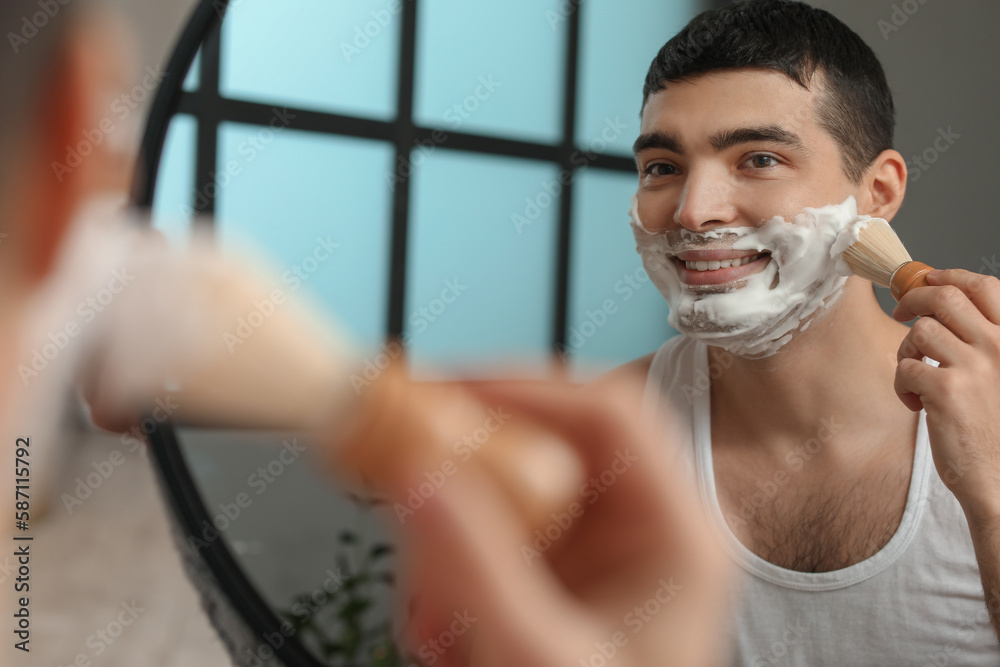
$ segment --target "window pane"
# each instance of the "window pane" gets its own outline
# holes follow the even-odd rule
[[[504,357],[536,361],[547,356],[551,338],[558,203],[545,193],[544,185],[556,178],[556,167],[522,160],[439,151],[427,157],[414,173],[406,299],[405,330],[408,336],[415,362],[495,363]],[[527,223],[519,226],[519,217]]]
[[[555,143],[561,138],[562,87],[566,22],[558,7],[567,3],[556,0],[508,0],[504,2],[469,2],[465,0],[423,0],[419,3],[416,68],[415,121],[420,125]]]
[[[225,123],[220,128],[217,184],[218,188],[217,213],[218,236],[227,244],[248,236],[256,245],[265,248],[276,263],[289,293],[302,289],[326,306],[338,321],[365,343],[384,338],[389,268],[390,199],[385,186],[385,176],[394,154],[391,145],[371,141],[326,136],[286,129],[272,133],[269,128]]]
[[[358,113],[386,119],[396,116],[396,75],[401,17],[399,0],[353,0],[349,3],[324,0],[240,0],[227,14],[223,28],[220,89],[223,96],[342,113]]]
[[[631,145],[638,133],[638,117],[641,105],[643,84],[649,65],[661,47],[689,21],[702,7],[702,0],[631,0],[626,3],[609,0],[589,0],[581,5],[580,83],[576,141],[580,145],[587,145],[601,138],[608,140],[607,127],[617,119],[630,127],[617,135],[606,152],[631,155]]]
[[[172,119],[169,126],[161,158],[153,205],[153,218],[154,226],[162,231],[169,241],[180,244],[186,243],[192,217],[195,176],[195,169],[197,130],[197,122],[193,117],[186,115],[176,115]]]
[[[643,269],[629,224],[628,207],[637,184],[636,176],[592,169],[578,175],[574,186],[574,206],[575,216],[571,247],[567,352],[573,361],[574,371],[582,378],[643,355],[658,348],[665,340],[676,333],[667,324],[668,309],[665,301]]]
[[[183,90],[190,92],[196,91],[200,85],[200,77],[201,57],[202,51],[199,49],[187,73],[183,86]]]

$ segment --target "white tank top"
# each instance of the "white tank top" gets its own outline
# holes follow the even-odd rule
[[[680,422],[670,440],[680,443],[688,471],[695,479],[714,528],[726,551],[742,570],[741,596],[735,599],[725,630],[733,650],[732,665],[755,667],[775,665],[848,667],[927,666],[997,667],[1000,663],[1000,647],[989,621],[968,526],[960,505],[938,476],[930,452],[923,412],[920,417],[911,478],[903,518],[892,539],[872,557],[843,569],[818,573],[792,571],[767,562],[746,548],[729,529],[717,500],[711,451],[709,382],[719,373],[721,360],[709,359],[707,345],[682,335],[668,340],[654,355],[646,382],[645,409],[656,409],[660,400],[670,404]]]

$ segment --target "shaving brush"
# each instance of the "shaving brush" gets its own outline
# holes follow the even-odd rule
[[[403,357],[395,361],[361,395],[350,418],[329,422],[323,438],[327,456],[336,474],[404,507],[413,508],[466,466],[479,466],[489,475],[532,531],[547,526],[553,513],[563,511],[572,502],[585,478],[583,463],[572,449],[558,437],[519,414],[507,414],[501,406],[484,404],[458,381],[418,381],[410,378]]]
[[[881,218],[873,218],[860,230],[857,240],[844,251],[844,260],[855,275],[866,279],[880,286],[888,288],[897,302],[912,289],[923,286],[927,286],[926,275],[934,269],[926,264],[913,260],[888,222]]]

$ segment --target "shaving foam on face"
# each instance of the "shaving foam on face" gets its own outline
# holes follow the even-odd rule
[[[851,223],[840,233],[831,249],[830,254],[835,260],[835,267],[838,274],[847,277],[854,275],[851,269],[844,259],[844,255],[845,251],[856,243],[860,238],[861,233],[874,218],[870,216],[859,216],[855,221]]]
[[[638,197],[633,194],[630,212],[631,225],[644,268],[670,306],[669,324],[678,331],[745,358],[760,358],[773,355],[809,324],[811,316],[835,303],[849,274],[839,271],[843,251],[861,231],[857,225],[871,217],[858,215],[856,199],[852,196],[839,205],[805,209],[789,223],[778,215],[756,227],[721,228],[702,233],[687,230],[653,233],[644,227],[638,215]],[[710,248],[752,250],[770,253],[770,258],[764,269],[742,280],[724,285],[696,286],[682,282],[675,256],[683,251]],[[838,242],[843,232],[853,229],[844,239],[842,248]]]

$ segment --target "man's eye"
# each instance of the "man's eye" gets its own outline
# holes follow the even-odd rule
[[[666,163],[654,163],[647,166],[644,173],[647,175],[656,176],[666,176],[676,173],[674,166]]]
[[[764,154],[757,154],[750,157],[745,164],[751,167],[761,169],[771,167],[779,164],[778,160],[772,156]]]

